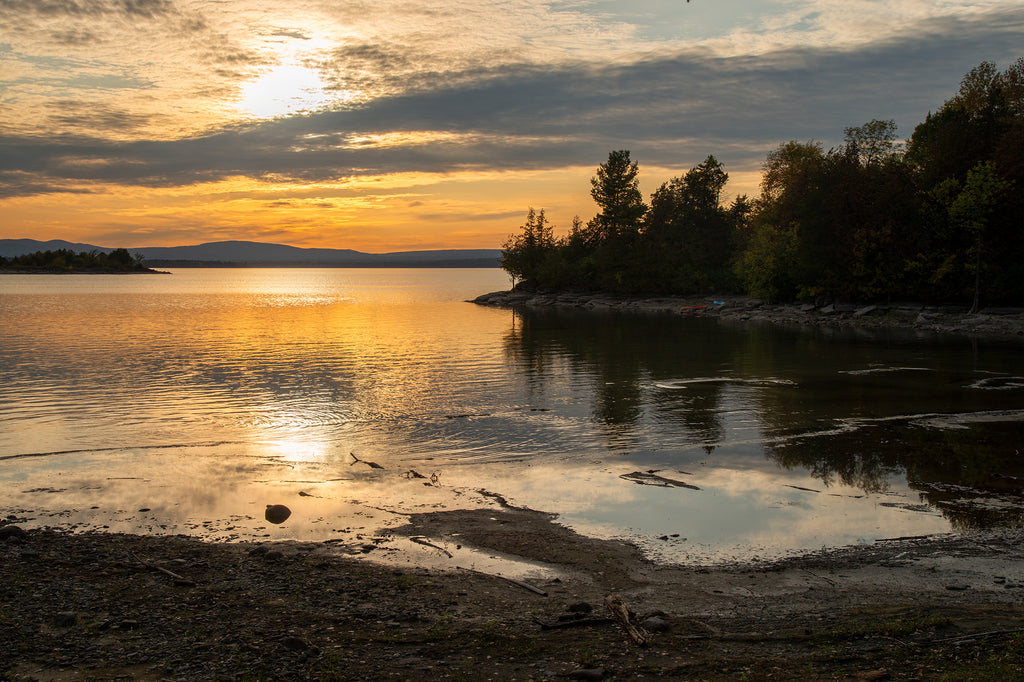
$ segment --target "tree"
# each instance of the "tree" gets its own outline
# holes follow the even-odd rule
[[[813,238],[817,231],[810,230],[812,240],[808,240],[806,227],[817,219],[816,206],[821,197],[819,191],[826,159],[820,143],[789,141],[770,151],[762,165],[761,195],[755,202],[743,237],[744,247],[738,256],[734,271],[750,292],[757,296],[779,300],[793,296],[802,280],[798,260],[808,261],[806,254],[818,251],[820,245]]]
[[[798,229],[792,225],[778,227],[765,224],[755,225],[748,238],[746,248],[741,252],[735,265],[735,272],[748,293],[753,296],[771,301],[786,300],[792,298],[796,292],[797,283],[794,271],[794,266],[799,238]]]
[[[897,156],[896,132],[897,128],[894,120],[882,120],[874,119],[861,126],[845,128],[844,133],[847,146],[855,150],[861,162],[866,165],[879,163]]]
[[[553,227],[547,222],[543,208],[538,213],[531,207],[528,212],[526,221],[522,227],[522,233],[510,235],[503,246],[500,266],[509,273],[515,286],[516,280],[536,282],[541,273],[542,264],[555,248],[555,240],[553,234]]]
[[[973,237],[974,277],[972,313],[977,313],[980,303],[981,277],[984,258],[985,230],[991,214],[1001,198],[1012,187],[1010,183],[997,175],[994,162],[981,162],[968,172],[966,180],[962,188],[951,201],[948,210],[953,223],[966,229]]]
[[[602,242],[616,242],[625,237],[635,236],[639,231],[642,219],[647,210],[639,188],[638,173],[638,163],[630,161],[630,152],[626,150],[610,152],[607,163],[598,167],[596,174],[591,180],[591,195],[602,211],[591,221]]]
[[[915,170],[919,192],[926,199],[924,205],[934,238],[914,256],[913,262],[932,279],[941,279],[949,295],[973,298],[974,291],[993,300],[1016,301],[1024,294],[1024,232],[1019,228],[1024,222],[1024,196],[1019,192],[1002,192],[980,223],[966,217],[971,212],[953,208],[973,171],[975,187],[960,200],[962,207],[977,190],[982,174],[979,164],[993,162],[993,174],[1017,187],[1024,185],[1024,57],[1000,73],[992,62],[983,62],[963,77],[958,92],[916,128],[908,146],[907,159]]]
[[[781,202],[788,193],[796,198],[805,193],[809,186],[813,177],[823,164],[824,156],[821,143],[811,141],[804,143],[792,141],[778,145],[777,149],[770,151],[762,165],[763,174],[761,184],[763,202]]]
[[[946,104],[962,109],[973,119],[985,118],[990,112],[995,99],[999,96],[1002,83],[1002,77],[994,63],[989,61],[984,61],[967,73],[961,81],[959,92]]]
[[[725,291],[733,288],[731,262],[735,241],[732,234],[733,221],[728,211],[720,205],[721,194],[728,179],[728,174],[714,156],[708,156],[704,161],[683,175],[663,184],[651,197],[651,207],[648,212],[645,233],[649,253],[648,258],[661,285],[677,293],[692,293],[715,290]]]

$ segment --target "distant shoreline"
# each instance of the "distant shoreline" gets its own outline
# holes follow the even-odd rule
[[[314,262],[246,262],[224,261],[183,261],[156,259],[148,261],[153,267],[176,268],[230,268],[234,269],[255,268],[268,268],[283,269],[294,268],[311,269],[320,268],[343,269],[402,269],[471,269],[476,268],[499,269],[500,265],[492,259],[479,259],[444,261],[406,261],[318,263]]]
[[[171,275],[172,273],[155,269],[135,270],[77,270],[41,269],[33,269],[29,270],[0,268],[0,275],[147,275],[152,274]]]

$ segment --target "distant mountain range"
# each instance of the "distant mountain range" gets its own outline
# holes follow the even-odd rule
[[[498,267],[501,251],[497,249],[408,251],[377,254],[366,253],[348,249],[310,249],[277,244],[243,241],[224,241],[185,246],[128,248],[131,254],[141,253],[149,267],[212,267],[218,266],[325,267]],[[8,258],[34,252],[67,249],[77,252],[90,251],[111,252],[113,248],[57,240],[41,241],[30,239],[0,239],[0,256]]]

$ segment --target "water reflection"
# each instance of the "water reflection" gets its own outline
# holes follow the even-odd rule
[[[712,560],[991,525],[1021,525],[1024,472],[1018,454],[1024,410],[1024,361],[1016,345],[902,334],[780,329],[719,323],[715,320],[564,310],[511,311],[477,307],[462,300],[504,286],[493,272],[252,271],[183,271],[169,278],[4,279],[0,301],[0,485],[7,513],[39,523],[58,522],[146,532],[191,532],[219,539],[343,540],[358,548],[373,534],[419,511],[494,504],[487,490],[518,504],[557,514],[560,522],[594,535],[630,538],[665,560]],[[286,504],[293,512],[280,526],[265,521],[266,504]],[[659,479],[684,481],[691,487],[649,485]]]
[[[736,328],[710,320],[679,320],[669,317],[557,310],[520,310],[505,343],[506,352],[540,384],[551,366],[560,365],[593,385],[592,420],[603,425],[607,446],[619,449],[648,448],[647,464],[691,466],[695,458],[680,451],[698,444],[711,459],[700,463],[728,471],[744,470],[754,449],[783,470],[808,473],[822,488],[850,487],[869,495],[891,492],[895,481],[919,494],[920,501],[941,512],[955,528],[1020,525],[1024,488],[1024,461],[1018,456],[1024,430],[1024,383],[1019,378],[1022,356],[1014,343],[919,336],[896,331],[782,330],[764,327]],[[900,502],[895,507],[912,510],[913,502]]]
[[[719,327],[689,320],[690,326],[684,330],[673,318],[654,316],[622,316],[584,311],[553,311],[519,310],[514,312],[513,326],[505,341],[505,349],[514,364],[526,372],[534,385],[541,385],[550,380],[555,370],[585,378],[594,393],[591,419],[604,426],[611,445],[626,446],[637,443],[630,437],[649,415],[658,421],[678,423],[691,433],[694,441],[713,447],[722,437],[724,429],[721,423],[723,382],[694,383],[685,394],[664,390],[651,395],[649,389],[652,382],[664,377],[691,377],[716,376],[729,368],[730,355],[728,343],[733,335],[722,335]]]

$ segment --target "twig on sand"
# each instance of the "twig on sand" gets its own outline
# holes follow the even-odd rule
[[[523,588],[541,596],[548,596],[547,592],[531,584],[501,575],[482,572],[474,569],[464,568],[463,570],[470,571],[482,575],[501,579]]]
[[[1000,636],[1024,633],[1024,628],[1015,628],[1011,629],[996,630],[944,638],[921,643],[914,643],[920,645],[930,645],[950,643],[959,644],[978,639],[990,637]]]
[[[375,462],[361,459],[354,454],[350,452],[350,457],[354,460],[350,463],[350,467],[351,466],[357,463],[362,463],[367,465],[372,468],[377,469],[383,469],[384,467]]]
[[[196,586],[195,582],[169,570],[155,564],[146,561],[134,554],[130,554],[137,562],[146,567],[163,573],[173,578],[176,582],[176,584],[190,586]]]
[[[414,536],[409,539],[418,544],[436,549],[442,552],[450,558],[453,558],[453,554],[444,548],[432,543],[428,541],[422,536]]]
[[[504,580],[535,593],[546,597],[547,593],[543,590],[528,583],[496,574],[486,573],[468,568],[462,569],[490,577],[495,577]],[[453,554],[444,548],[428,541],[422,536],[413,536],[409,539],[418,544],[426,546],[441,551],[450,558],[453,558]]]
[[[532,618],[533,622],[540,626],[541,630],[551,630],[612,624],[618,621],[613,618],[586,618],[555,622],[557,623],[546,623],[537,618]]]

